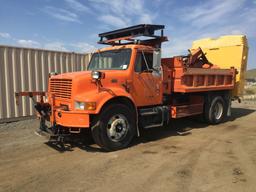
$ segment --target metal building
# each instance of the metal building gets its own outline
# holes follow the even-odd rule
[[[17,91],[47,91],[48,77],[49,72],[56,72],[60,73],[77,71],[86,70],[86,67],[90,59],[90,54],[83,54],[71,52],[54,51],[48,50],[29,48],[25,48],[0,45],[0,88],[1,92],[0,97],[0,123],[22,119],[30,117],[35,114],[32,101],[28,98],[20,98],[19,106],[16,105],[14,93]]]

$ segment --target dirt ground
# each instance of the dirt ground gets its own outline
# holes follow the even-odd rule
[[[252,192],[256,191],[256,105],[244,104],[234,104],[232,117],[225,123],[215,126],[209,126],[199,122],[192,118],[187,118],[173,121],[170,127],[158,128],[145,131],[142,137],[135,139],[131,147],[120,151],[107,153],[102,151],[90,142],[78,143],[66,150],[59,150],[53,145],[47,144],[47,140],[43,137],[35,136],[34,131],[38,125],[38,120],[29,120],[0,125],[0,191],[98,191],[102,192],[119,191],[140,191],[144,192],[153,191],[178,191],[182,192],[191,191],[201,192],[205,191],[242,192],[240,191]],[[181,130],[190,129],[190,134],[181,136],[176,133]]]

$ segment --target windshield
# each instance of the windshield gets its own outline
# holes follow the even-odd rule
[[[89,65],[88,70],[125,70],[128,68],[130,61],[131,53],[131,49],[118,49],[120,50],[115,50],[100,52],[94,53],[91,60]]]

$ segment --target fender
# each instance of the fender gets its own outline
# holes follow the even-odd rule
[[[87,102],[96,102],[96,109],[93,111],[86,111],[90,114],[99,114],[102,108],[107,102],[116,97],[124,97],[128,99],[132,102],[134,107],[136,111],[136,123],[137,135],[139,138],[140,134],[138,124],[138,112],[136,107],[135,102],[131,95],[122,88],[116,87],[108,90],[109,89],[98,91],[99,90],[95,90],[78,95],[75,98],[75,100]]]
[[[106,102],[116,97],[120,97],[120,96],[128,98],[133,104],[136,110],[137,110],[135,106],[135,102],[131,95],[122,88],[120,87],[113,87],[112,89],[108,88],[98,91],[99,90],[94,90],[87,92],[81,93],[83,94],[76,95],[74,99],[78,101],[89,102],[96,102],[96,109],[93,111],[87,111],[88,113],[93,114],[98,114]]]

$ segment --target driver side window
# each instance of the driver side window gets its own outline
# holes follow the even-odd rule
[[[142,72],[148,70],[148,68],[150,69],[154,68],[153,67],[153,53],[146,52],[142,53],[143,52],[138,52],[136,57],[135,68],[135,72]],[[148,67],[147,66],[148,64]]]

